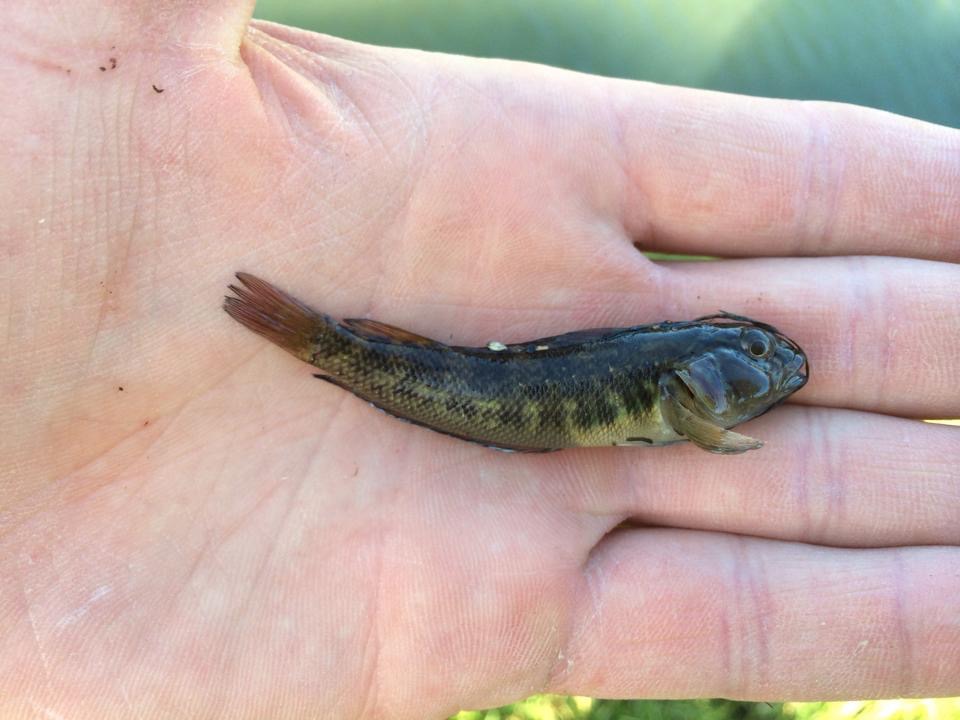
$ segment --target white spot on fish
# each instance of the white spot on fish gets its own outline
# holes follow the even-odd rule
[[[501,342],[497,341],[491,341],[487,344],[487,348],[492,351],[497,351],[495,352],[503,351],[507,349],[506,345]]]

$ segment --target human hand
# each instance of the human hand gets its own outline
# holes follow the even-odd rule
[[[4,348],[0,368],[0,577],[0,715],[21,716],[439,718],[461,707],[491,706],[542,690],[613,696],[779,699],[951,694],[960,692],[960,455],[957,430],[905,418],[960,415],[960,135],[952,130],[860,108],[756,99],[598,78],[533,66],[368,47],[248,19],[250,2],[114,2],[6,5],[2,12],[2,183]],[[688,318],[724,308],[772,323],[797,340],[811,358],[811,381],[792,404],[754,422],[763,450],[721,458],[691,447],[577,450],[537,456],[505,455],[397,422],[310,375],[310,369],[231,322],[219,305],[234,270],[251,270],[331,315],[371,317],[458,344],[521,340],[574,329]],[[709,263],[652,263],[642,249],[750,257]]]

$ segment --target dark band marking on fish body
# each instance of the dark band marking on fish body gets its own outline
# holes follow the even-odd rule
[[[617,383],[616,390],[619,394],[624,407],[627,413],[636,416],[640,416],[650,412],[656,399],[656,384],[654,378],[658,376],[662,370],[659,366],[655,366],[648,369],[641,369]]]
[[[555,392],[551,392],[542,397],[537,401],[538,413],[538,429],[544,433],[548,433],[552,432],[557,433],[562,432],[567,426],[567,413],[566,408],[558,397],[559,393]]]
[[[605,391],[598,386],[595,390],[596,395],[584,398],[577,402],[573,420],[576,427],[581,430],[586,430],[602,425],[612,424],[620,414],[620,410],[605,397]]]

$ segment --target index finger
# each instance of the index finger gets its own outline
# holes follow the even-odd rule
[[[622,159],[622,221],[643,250],[728,256],[877,254],[960,261],[960,131],[866,108],[831,103],[776,100],[617,81],[611,88],[608,118],[613,153]]]

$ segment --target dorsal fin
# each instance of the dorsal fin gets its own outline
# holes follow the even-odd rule
[[[431,339],[392,325],[371,319],[351,319],[340,320],[340,326],[362,338],[380,342],[392,342],[411,345],[427,346],[438,345],[437,341]]]
[[[526,351],[536,351],[537,347],[552,349],[567,347],[600,340],[623,332],[629,328],[619,328],[598,328],[574,331],[554,336],[547,337],[507,346],[511,349]]]
[[[604,339],[629,330],[621,327],[622,328],[600,328],[575,331],[558,335],[507,345],[497,344],[500,348],[494,348],[492,344],[482,347],[455,347],[454,349],[465,352],[484,355],[501,355],[513,353],[533,354],[550,350],[560,350]]]
[[[453,347],[452,349],[476,354],[529,353],[566,348],[610,337],[632,329],[620,327],[621,328],[600,328],[575,331],[529,341],[502,346],[498,351],[489,346],[479,347]],[[390,342],[427,347],[441,345],[438,341],[386,323],[370,319],[349,318],[339,322],[340,326],[364,339],[380,342]]]

